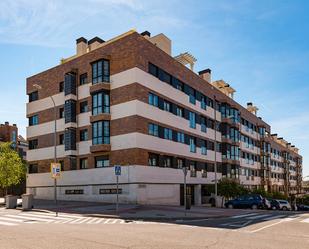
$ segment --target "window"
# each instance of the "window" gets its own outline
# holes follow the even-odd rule
[[[65,123],[76,122],[76,101],[72,99],[70,99],[65,101],[65,108],[64,106],[65,112]]]
[[[64,161],[63,160],[59,161],[59,162],[61,166],[61,171],[64,171]]]
[[[195,130],[196,126],[196,120],[195,113],[191,112],[189,112],[189,118],[190,124],[190,128],[194,128]]]
[[[205,96],[202,96],[201,99],[201,108],[205,110],[206,110],[207,102],[207,100]]]
[[[203,141],[201,147],[201,154],[203,155],[207,155],[206,141]]]
[[[190,137],[189,142],[190,148],[190,152],[191,152],[195,153],[196,151],[196,147],[195,138],[194,137]]]
[[[163,105],[163,109],[166,111],[171,112],[171,106],[170,102],[164,100]]]
[[[59,85],[59,92],[64,92],[64,82],[60,82]]]
[[[83,73],[85,74],[81,74],[80,77],[80,85],[88,84],[87,83],[87,73]]]
[[[84,130],[80,130],[80,141],[87,141],[88,139],[88,130],[86,129],[82,129]]]
[[[163,167],[166,167],[171,168],[172,164],[172,158],[168,156],[165,156],[163,160]]]
[[[88,105],[87,101],[84,101],[80,103],[80,113],[83,113],[88,112]]]
[[[92,123],[92,139],[93,145],[102,144],[110,144],[110,125],[109,121],[100,121]]]
[[[149,64],[149,73],[156,77],[158,76],[158,67],[157,67],[154,65],[150,63]]]
[[[34,115],[34,116],[29,117],[29,126],[31,126],[38,125],[39,121],[38,119],[38,115]]]
[[[109,61],[107,60],[101,60],[94,63],[92,63],[92,83],[95,84],[102,82],[108,82],[110,81],[109,76],[110,78],[110,68]]]
[[[29,150],[36,149],[38,148],[38,140],[36,139],[32,140],[29,140]]]
[[[168,128],[164,128],[164,139],[172,140],[172,130]]]
[[[154,94],[150,93],[149,92],[148,99],[148,103],[151,105],[158,107],[158,96]]]
[[[180,117],[184,117],[184,109],[181,107],[177,106],[176,109],[176,115]]]
[[[28,173],[30,174],[34,173],[38,173],[38,164],[30,164],[28,169]]]
[[[158,166],[159,156],[157,154],[149,153],[148,160],[148,165],[151,166]]]
[[[77,168],[77,161],[76,156],[70,156],[69,158],[70,170],[76,170]]]
[[[203,132],[207,132],[207,128],[206,119],[205,117],[201,117],[201,131]]]
[[[87,169],[88,167],[88,159],[86,158],[81,158],[80,161],[80,169]]]
[[[184,167],[184,159],[178,158],[177,159],[177,168],[180,169]]]
[[[36,91],[29,94],[29,102],[32,102],[38,100],[38,91]]]
[[[150,123],[148,126],[148,134],[151,135],[158,137],[159,134],[158,129],[158,125]]]
[[[76,129],[74,128],[66,128],[65,131],[64,135],[65,151],[74,150],[76,150]]]
[[[107,156],[98,156],[100,157],[95,157],[95,167],[98,168],[106,167],[110,166],[109,159],[109,157]]]
[[[64,108],[59,108],[59,117],[60,119],[64,118]]]
[[[93,95],[92,96],[92,113],[93,115],[97,115],[103,113],[109,113],[110,111],[110,98],[109,94],[108,94],[104,92],[100,92]]]
[[[177,132],[177,142],[184,143],[185,143],[185,137],[184,133],[180,132]]]
[[[189,102],[195,105],[196,103],[195,90],[194,89],[190,87],[189,90]]]
[[[60,134],[59,137],[59,144],[62,145],[64,144],[64,134]]]

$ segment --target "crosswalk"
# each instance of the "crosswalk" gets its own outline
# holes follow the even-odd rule
[[[60,212],[56,218],[55,213],[50,213],[34,212],[28,211],[30,212],[22,212],[10,213],[0,212],[0,226],[15,226],[23,224],[35,224],[39,223],[52,224],[73,224],[77,225],[82,224],[96,225],[101,224],[145,224],[148,222],[138,221],[134,221],[121,219],[107,218],[89,217],[80,215],[61,213]]]
[[[305,216],[294,214],[294,215],[275,213],[246,213],[248,214],[236,215],[229,218],[233,219],[237,219],[255,221],[268,221],[280,219],[285,219],[286,221],[299,220],[300,222],[309,223],[309,218],[306,218]]]

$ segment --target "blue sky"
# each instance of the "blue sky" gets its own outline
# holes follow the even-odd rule
[[[140,32],[147,30],[154,34],[162,32],[173,40],[173,54],[189,51],[197,58],[196,71],[211,67],[213,74],[213,80],[223,79],[232,85],[237,91],[235,99],[244,105],[248,102],[252,102],[260,108],[258,115],[272,125],[272,133],[276,133],[299,147],[304,158],[304,175],[309,175],[309,109],[309,70],[308,66],[309,56],[309,2],[297,0],[292,1],[236,1],[183,1],[93,0],[84,1],[70,0],[65,1],[21,0],[1,0],[0,5],[0,40],[1,72],[0,85],[1,89],[0,122],[8,121],[18,124],[21,134],[25,134],[27,123],[25,116],[25,104],[27,100],[25,93],[25,78],[58,64],[60,59],[75,54],[75,38],[83,36],[89,39],[97,35],[105,40],[134,28]]]

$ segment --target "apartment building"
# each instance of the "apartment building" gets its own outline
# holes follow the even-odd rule
[[[245,108],[233,99],[235,90],[223,80],[211,81],[211,69],[202,70],[198,74],[193,71],[196,58],[187,52],[172,57],[172,41],[163,34],[153,36],[147,31],[140,34],[135,31],[130,31],[107,41],[97,37],[89,40],[82,37],[76,40],[76,55],[62,60],[59,65],[27,79],[27,92],[29,100],[27,107],[29,151],[27,155],[30,170],[27,179],[27,190],[37,198],[53,199],[53,180],[50,174],[50,164],[54,159],[54,117],[56,117],[56,156],[62,167],[62,171],[57,190],[59,199],[109,202],[115,200],[115,186],[116,180],[113,165],[122,165],[122,173],[119,179],[119,201],[125,203],[152,204],[183,204],[184,166],[190,170],[187,176],[187,192],[196,206],[203,203],[211,185],[218,179],[225,177],[235,178],[249,188],[263,188],[271,190],[279,183],[271,164],[272,148],[271,143],[278,144],[271,135],[271,126],[257,116],[257,108],[250,102]],[[301,157],[295,147],[283,143],[279,145],[284,167],[282,191],[294,190],[290,170],[290,155],[298,162],[291,169],[296,169],[296,178],[301,177]],[[296,190],[299,183],[296,179]]]

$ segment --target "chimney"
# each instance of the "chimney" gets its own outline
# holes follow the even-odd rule
[[[7,121],[6,120],[5,125],[9,125],[9,122]]]
[[[18,125],[14,124],[12,125],[15,127]]]
[[[77,39],[76,42],[76,53],[77,55],[81,55],[87,53],[87,47],[88,47],[87,43],[87,39],[83,38],[85,37],[81,37]]]
[[[276,141],[278,137],[278,134],[271,134],[272,138],[273,137]]]
[[[148,39],[149,38],[151,37],[151,33],[149,31],[145,31],[141,33],[142,36]]]
[[[198,73],[201,78],[205,80],[209,83],[211,83],[211,69],[208,68],[208,69],[203,70]]]
[[[253,102],[248,102],[247,105],[247,110],[252,113],[252,114],[257,115],[258,108],[251,103]]]
[[[105,41],[100,38],[96,36],[97,37],[95,37],[88,41],[88,45],[89,51],[91,51],[99,47],[99,45],[105,42]]]

